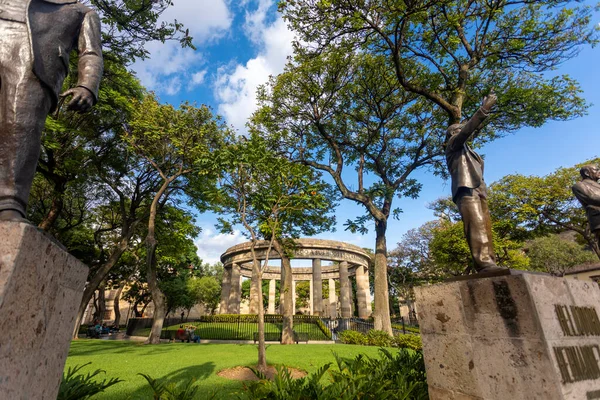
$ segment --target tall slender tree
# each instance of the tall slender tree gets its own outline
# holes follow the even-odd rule
[[[206,207],[203,191],[215,183],[218,161],[217,151],[222,147],[227,138],[229,131],[207,106],[202,106],[198,108],[185,102],[177,109],[170,105],[160,104],[155,96],[151,94],[136,104],[132,119],[126,127],[125,137],[132,150],[147,162],[160,176],[161,182],[154,194],[150,206],[145,242],[146,252],[147,281],[151,291],[155,308],[153,325],[147,342],[158,345],[166,310],[165,298],[158,284],[156,252],[158,244],[156,234],[156,217],[160,207],[170,201],[177,203],[186,199],[200,210]]]
[[[286,293],[282,344],[293,343],[293,318],[291,292],[291,281],[292,273],[286,252],[287,241],[292,241],[302,234],[311,235],[331,228],[335,219],[329,214],[333,208],[333,198],[329,194],[328,186],[320,180],[319,176],[306,167],[292,162],[269,151],[266,141],[253,133],[249,140],[243,138],[227,152],[226,168],[214,200],[219,212],[228,216],[220,218],[220,229],[225,232],[230,232],[235,225],[242,225],[246,234],[251,240],[251,252],[253,260],[253,280],[257,283],[255,287],[259,325],[259,348],[258,367],[262,370],[266,370],[266,351],[264,339],[264,312],[261,280],[273,248],[279,254],[280,258],[288,260],[282,267],[287,269],[285,275],[290,278],[283,282],[282,291]],[[266,239],[266,259],[261,263],[256,254],[256,247],[262,238]]]

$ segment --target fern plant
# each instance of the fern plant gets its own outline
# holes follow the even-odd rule
[[[86,400],[93,396],[122,381],[121,379],[115,378],[105,379],[101,381],[95,381],[94,378],[105,371],[98,369],[93,372],[89,372],[85,375],[76,373],[91,363],[87,363],[82,365],[77,365],[73,367],[69,367],[66,373],[63,373],[63,377],[59,389],[57,400]]]
[[[153,392],[153,400],[194,400],[198,393],[199,387],[194,385],[196,380],[190,379],[185,385],[181,386],[173,382],[169,382],[164,379],[154,379],[148,375],[140,373],[140,375],[146,379]],[[212,399],[216,396],[216,392],[209,396],[210,397],[205,396],[206,399]]]
[[[390,399],[411,400],[428,400],[428,394],[425,370],[422,353],[403,349],[394,354],[385,349],[380,349],[381,358],[373,358],[363,355],[359,355],[353,359],[343,359],[334,354],[338,370],[331,369],[331,364],[324,365],[317,372],[307,377],[294,380],[288,370],[282,367],[277,368],[278,373],[272,381],[268,379],[258,371],[253,370],[260,380],[246,384],[242,399],[305,400],[346,400],[363,399],[368,400]],[[329,383],[324,383],[322,377],[329,371]]]

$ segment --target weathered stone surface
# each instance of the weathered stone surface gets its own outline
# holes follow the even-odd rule
[[[313,304],[313,315],[319,316],[323,314],[323,290],[322,292],[323,282],[322,267],[320,259],[314,259],[312,262],[312,268],[313,272],[312,277],[312,285],[311,296]]]
[[[268,305],[268,309],[267,313],[270,314],[275,314],[276,289],[276,280],[272,278],[269,282],[269,290]]]
[[[348,274],[348,263],[344,261],[339,264],[340,274],[340,296],[341,310],[342,318],[351,318],[352,316],[350,293],[350,284]]]
[[[532,274],[519,274],[491,278],[475,279],[419,288],[416,293],[431,399],[500,400],[542,399],[548,400],[600,399],[600,323],[594,324],[600,303],[600,289],[593,283]],[[558,315],[557,306],[567,310],[562,318]],[[579,310],[592,314],[591,318],[582,318]],[[587,360],[577,354],[587,351]]]
[[[362,266],[358,266],[356,269],[356,282],[357,290],[358,310],[358,314],[360,318],[366,318],[370,317],[372,312],[371,307],[369,280],[368,273],[366,268]]]
[[[240,268],[238,264],[233,264],[231,268],[231,276],[228,306],[228,312],[231,314],[239,314],[240,310],[241,294],[241,289]]]
[[[231,285],[232,268],[224,268],[222,286],[222,290],[220,304],[220,314],[227,314],[229,309],[229,301]]]
[[[45,399],[52,400],[56,398],[71,340],[71,335],[89,269],[31,225],[17,222],[0,222],[0,333],[0,399]]]

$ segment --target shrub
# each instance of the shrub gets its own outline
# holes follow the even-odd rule
[[[89,398],[122,381],[118,378],[111,378],[108,382],[105,378],[101,383],[92,379],[101,373],[105,373],[105,371],[98,369],[91,373],[74,375],[83,368],[92,363],[87,363],[82,365],[77,365],[73,367],[69,367],[66,374],[63,373],[63,377],[59,389],[57,400],[84,400]]]
[[[397,354],[393,355],[385,349],[380,349],[381,358],[371,358],[361,354],[352,360],[344,360],[336,356],[338,370],[330,369],[330,363],[322,367],[315,373],[305,378],[294,380],[286,369],[278,368],[278,374],[272,382],[261,374],[254,371],[261,381],[246,383],[245,388],[245,395],[247,399],[301,400],[306,399],[327,400],[340,399],[344,400],[359,399],[369,400],[381,399],[424,400],[428,399],[425,369],[423,360],[422,353],[405,350],[400,350]],[[322,384],[322,378],[329,369],[331,384]]]
[[[391,347],[393,342],[393,338],[387,332],[376,330],[370,330],[366,337],[368,345],[372,346],[385,347]]]
[[[403,329],[408,332],[417,333],[415,334],[420,334],[420,328],[418,327],[405,325],[404,328],[403,328],[401,324],[392,324],[392,328],[396,329],[397,330],[402,331]]]
[[[347,344],[366,345],[368,344],[367,337],[363,334],[359,332],[350,330],[346,330],[339,334],[339,338],[343,343]]]
[[[404,348],[421,351],[422,349],[422,344],[421,337],[416,335],[404,334],[400,334],[393,339],[395,347]]]

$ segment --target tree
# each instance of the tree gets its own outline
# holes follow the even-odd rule
[[[476,111],[482,98],[495,88],[499,95],[498,111],[491,116],[478,138],[480,144],[527,126],[540,126],[547,120],[566,120],[583,114],[587,106],[580,96],[578,84],[566,75],[548,79],[542,74],[574,56],[582,45],[597,43],[596,35],[590,25],[591,7],[564,8],[567,1],[425,1],[402,2],[343,0],[288,0],[279,3],[284,18],[297,36],[294,58],[282,76],[270,82],[269,89],[260,95],[265,106],[262,116],[270,117],[271,131],[279,131],[300,139],[288,146],[295,148],[297,158],[314,167],[329,172],[344,197],[365,205],[375,224],[376,235],[375,290],[375,328],[391,331],[387,301],[386,254],[385,233],[394,195],[418,196],[420,184],[407,176],[415,169],[425,166],[435,167],[438,174],[447,174],[441,160],[444,129]],[[342,177],[342,169],[346,165],[358,170],[357,190],[351,190]],[[379,180],[369,189],[364,189],[364,170]],[[363,217],[348,225],[352,229],[362,230],[367,219]],[[397,146],[387,143],[390,137],[399,140]],[[347,89],[348,96],[338,95]]]
[[[178,40],[183,47],[189,47],[193,48],[192,39],[189,35],[189,30],[185,29],[182,24],[176,21],[170,22],[162,20],[161,16],[168,7],[172,6],[173,2],[169,0],[148,1],[134,2],[123,0],[89,0],[100,16],[102,24],[102,43],[105,50],[105,59],[114,59],[124,64],[130,63],[139,58],[146,58],[150,55],[144,46],[147,42],[156,41],[164,42],[170,40]]]
[[[284,17],[298,37],[296,46],[319,55],[341,44],[357,51],[384,56],[394,72],[395,78],[404,90],[423,98],[447,116],[448,125],[461,122],[463,114],[470,115],[478,108],[480,99],[494,87],[499,95],[499,107],[487,128],[499,134],[526,126],[539,126],[549,119],[565,120],[582,114],[586,108],[577,83],[567,76],[548,77],[543,74],[577,55],[582,46],[598,43],[597,31],[590,25],[593,7],[567,0],[515,1],[498,0],[488,1],[480,0],[416,1],[391,3],[381,0],[367,2],[355,0],[287,0],[279,4]]]
[[[219,119],[214,117],[210,109],[205,106],[197,108],[187,103],[182,104],[177,110],[170,105],[161,105],[153,94],[149,94],[140,102],[136,103],[132,119],[126,128],[125,138],[136,153],[155,169],[161,178],[161,185],[154,194],[147,222],[146,248],[147,281],[151,291],[155,309],[152,329],[147,343],[156,344],[160,343],[160,334],[165,316],[165,298],[158,285],[156,251],[158,242],[156,236],[156,217],[160,207],[170,200],[175,200],[186,196],[199,209],[206,207],[202,193],[206,188],[213,184],[216,170],[215,153],[222,145],[228,132]]]
[[[565,240],[558,235],[551,235],[549,236],[537,238],[530,242],[529,246],[528,254],[530,261],[530,265],[533,270],[545,272],[558,276],[562,276],[573,267],[578,265],[597,262],[597,257],[593,252],[586,250],[580,245],[574,242]]]
[[[599,163],[600,159],[594,159],[569,168],[559,168],[554,172],[542,177],[538,176],[508,175],[491,186],[490,209],[495,216],[511,224],[510,229],[514,235],[526,239],[530,239],[564,231],[571,231],[577,233],[589,247],[600,257],[600,249],[596,241],[595,236],[589,227],[585,211],[572,193],[571,187],[580,179],[579,168],[585,164]]]
[[[296,287],[295,291],[296,295],[296,308],[304,308],[309,307],[310,295],[310,282],[306,281],[301,281],[296,283]]]
[[[386,234],[389,217],[399,217],[401,210],[393,208],[394,197],[417,197],[422,185],[410,177],[412,172],[420,168],[439,169],[441,153],[442,134],[435,127],[435,116],[411,95],[403,91],[383,57],[351,53],[347,47],[340,47],[318,56],[309,56],[299,51],[284,73],[270,81],[269,85],[260,91],[261,109],[255,114],[253,122],[266,135],[277,138],[277,147],[289,153],[290,158],[330,175],[342,196],[364,206],[366,214],[346,223],[347,229],[353,232],[367,233],[369,224],[375,223],[375,302],[379,304],[374,314],[375,328],[392,332],[388,306],[387,253]],[[351,177],[344,172],[346,167],[357,171],[355,185],[350,184]]]
[[[201,304],[210,314],[214,314],[214,313],[218,306],[220,301],[221,285],[219,281],[213,276],[205,276],[200,278],[191,279],[188,284],[188,290],[193,293],[193,295],[196,300],[197,304]]]
[[[266,267],[272,250],[276,251],[282,259],[282,273],[287,276],[282,285],[285,296],[284,324],[282,334],[282,344],[293,342],[292,330],[293,318],[292,314],[291,287],[292,270],[286,252],[290,243],[285,239],[295,238],[302,234],[311,235],[332,227],[334,220],[329,214],[334,206],[326,184],[319,180],[319,176],[304,166],[294,163],[269,151],[266,142],[253,132],[249,139],[240,138],[238,143],[229,147],[225,157],[227,166],[222,177],[219,187],[213,198],[219,212],[225,216],[220,219],[220,227],[223,232],[231,232],[235,225],[242,225],[246,235],[250,237],[253,263],[252,272],[256,295],[251,295],[251,305],[253,300],[257,302],[259,347],[258,352],[258,370],[266,370],[266,350],[264,338],[264,308],[259,300],[263,298],[261,281],[263,272]],[[266,239],[266,258],[261,264],[255,250],[260,238]]]

